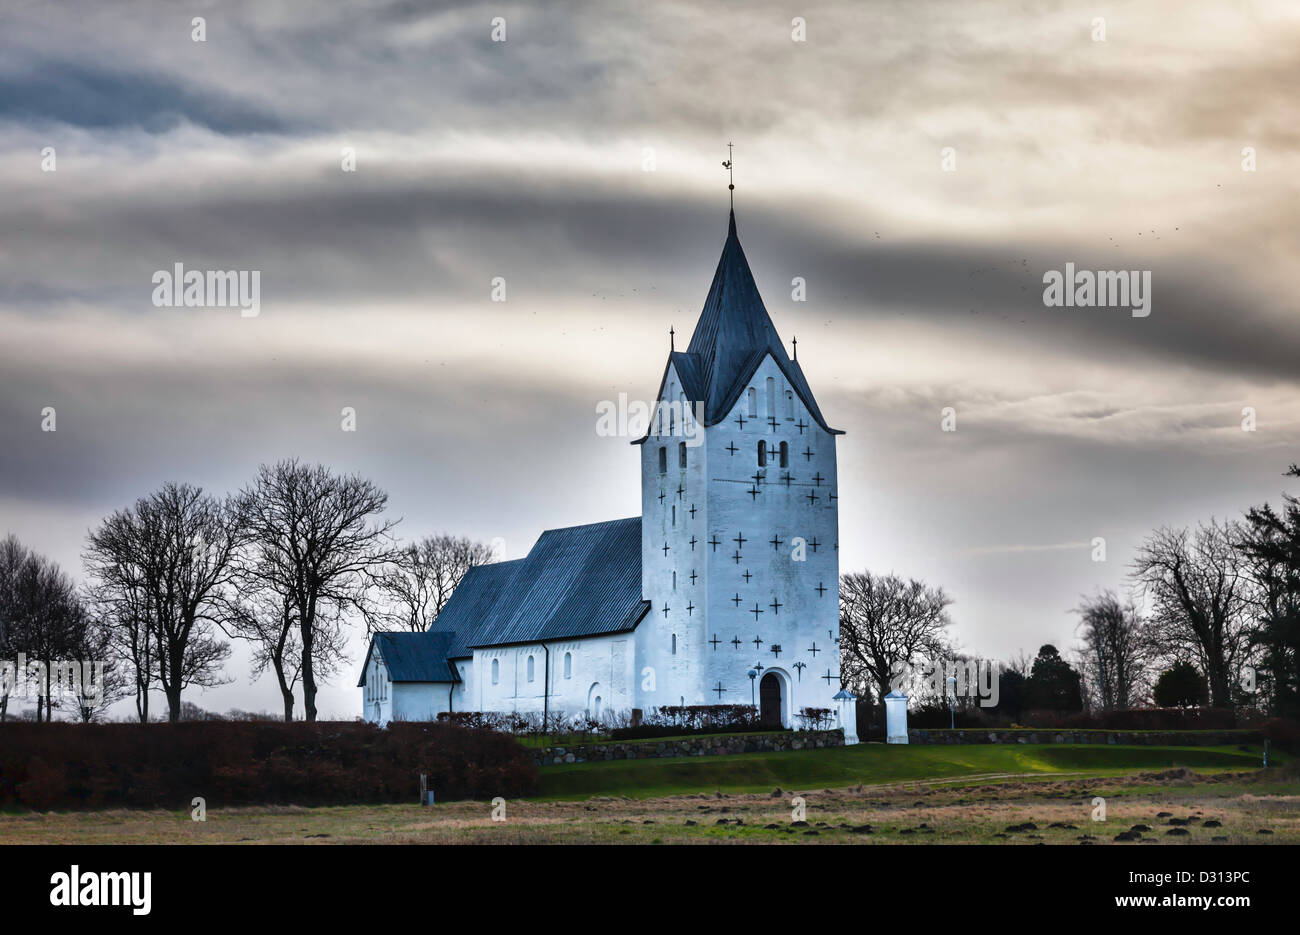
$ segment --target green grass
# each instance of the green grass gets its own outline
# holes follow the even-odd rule
[[[1258,747],[1245,752],[1236,746],[1182,747],[1071,744],[901,745],[862,744],[846,748],[723,756],[629,760],[550,766],[540,769],[539,796],[546,798],[569,799],[600,795],[622,795],[638,798],[705,792],[763,792],[778,787],[789,790],[949,778],[1005,773],[1050,775],[1055,773],[1086,772],[1092,775],[1117,775],[1129,772],[1183,767],[1204,771],[1250,770],[1261,766]]]

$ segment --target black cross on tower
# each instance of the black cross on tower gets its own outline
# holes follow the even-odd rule
[[[814,536],[808,543],[812,550],[816,553],[819,545],[818,539]]]
[[[761,647],[764,641],[760,637],[756,636],[754,640],[752,641],[756,647]]]
[[[775,431],[778,427],[778,424],[775,418],[770,416],[768,420],[771,429]]]
[[[696,507],[693,503],[690,509],[689,513],[692,519],[694,518],[697,511]]]
[[[738,565],[742,557],[741,553],[738,550],[732,555],[734,563]]]
[[[716,548],[721,544],[715,533],[708,543],[713,547],[713,551],[716,552]]]
[[[814,480],[818,487],[823,479],[822,474],[821,476],[819,471],[814,476]]]
[[[763,612],[759,607],[756,602],[751,612],[755,615],[756,623],[758,618]]]
[[[748,540],[743,537],[743,532],[738,532],[738,535],[732,540],[738,544],[738,548],[743,548],[744,543]]]
[[[665,494],[661,492],[658,496],[658,501],[662,504],[665,499]]]
[[[745,580],[747,584],[753,576],[748,570],[742,576]]]
[[[735,605],[738,606],[742,601],[738,593],[732,599]]]
[[[726,450],[729,450],[730,455],[734,457],[735,453],[740,449],[735,446],[734,441],[727,446]]]
[[[666,619],[667,615],[668,616],[670,608],[666,605],[665,605],[663,609],[663,613]]]
[[[801,417],[796,426],[799,429],[801,436],[805,428],[809,427],[807,423],[805,423]]]
[[[723,693],[728,690],[722,687],[720,680],[714,690],[720,699]]]
[[[815,641],[809,649],[809,652],[815,657],[818,651],[823,651],[816,646]]]
[[[811,505],[815,503],[818,499],[815,493],[810,490],[806,497]]]
[[[697,575],[693,568],[690,576],[690,580],[693,586],[696,583]]]
[[[813,451],[810,447],[806,447],[804,454],[806,460],[810,461],[813,455]]]
[[[769,605],[773,610],[775,615],[779,615],[779,609],[782,605],[774,596],[773,602]]]
[[[684,487],[680,485],[676,491],[679,499],[684,499]]]
[[[666,558],[670,550],[668,545],[665,540],[665,542],[662,549]]]
[[[760,492],[756,486],[751,486],[751,488],[746,492],[750,494],[752,498],[752,501],[756,501],[757,496]]]
[[[770,539],[770,544],[773,544],[774,550],[778,550],[783,541],[778,538],[775,533],[771,541]]]
[[[782,648],[779,644],[772,644],[770,648],[775,657],[779,658]]]
[[[734,648],[738,650],[742,642],[739,640],[738,636],[733,636],[733,640],[729,642],[731,642]]]
[[[715,632],[712,639],[708,641],[713,647],[715,652],[721,641],[717,637]]]
[[[694,607],[693,602],[689,603],[687,608],[688,612],[688,616],[692,616]]]
[[[819,597],[823,596],[826,590],[821,581],[818,586],[815,590],[819,593]]]
[[[765,667],[759,662],[753,666],[756,672],[761,673]]]
[[[828,667],[827,674],[821,677],[828,682],[828,685],[839,678],[838,674],[832,674]]]
[[[692,551],[694,551],[697,540],[693,534],[690,540],[688,541]]]
[[[742,431],[746,420],[744,419],[743,414],[738,414],[736,421],[739,426]]]

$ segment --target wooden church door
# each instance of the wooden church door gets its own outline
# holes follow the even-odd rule
[[[767,673],[762,678],[760,684],[760,713],[761,723],[766,727],[782,727],[781,701],[781,683],[779,677],[773,673]]]

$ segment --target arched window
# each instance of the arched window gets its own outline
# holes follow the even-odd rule
[[[672,507],[671,519],[672,517],[672,525],[675,526],[676,518],[676,507],[674,504]]]
[[[527,657],[526,672],[526,677],[528,682],[534,681],[534,673],[535,661],[534,656],[530,655]]]
[[[761,440],[757,444],[757,462],[759,467],[764,467],[767,463],[767,451],[765,441]]]
[[[749,418],[757,418],[757,388],[750,386],[747,391],[747,405]]]
[[[499,660],[493,658],[491,665],[491,682],[494,686],[499,683]]]
[[[677,638],[674,633],[671,637],[671,654],[676,656],[677,650]]]
[[[786,409],[785,418],[788,420],[794,420],[794,395],[792,389],[788,389],[785,391],[786,401]]]
[[[570,652],[566,652],[564,658],[564,678],[568,679],[572,677],[572,655]]]
[[[775,384],[774,378],[768,377],[766,381],[766,394],[767,414],[769,418],[774,418],[776,411]]]
[[[789,447],[787,442],[781,441],[779,448],[779,462],[781,468],[787,468],[789,461],[788,457],[789,453]]]
[[[660,474],[666,474],[667,470],[667,447],[661,446],[658,451],[658,468]]]
[[[679,443],[679,467],[683,470],[687,468],[687,446],[684,441]]]

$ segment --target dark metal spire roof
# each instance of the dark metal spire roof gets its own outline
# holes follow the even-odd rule
[[[669,364],[676,367],[688,400],[704,402],[705,426],[711,426],[725,419],[765,356],[769,353],[819,425],[828,432],[843,434],[827,425],[799,364],[789,357],[763,303],[737,234],[735,215],[733,210],[730,214],[727,238],[699,319],[686,352],[670,353]]]

